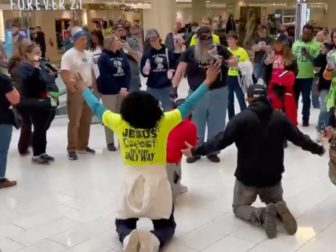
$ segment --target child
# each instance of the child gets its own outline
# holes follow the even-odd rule
[[[191,115],[188,117],[171,131],[168,137],[167,154],[167,169],[168,179],[171,185],[174,199],[179,195],[187,192],[188,188],[181,184],[181,166],[182,154],[181,150],[185,148],[185,142],[187,142],[194,146],[196,146],[198,140],[197,133],[197,129],[195,124],[191,120]],[[180,99],[175,102],[175,108],[177,108],[186,100]]]
[[[183,104],[173,111],[164,113],[160,107],[158,101],[151,95],[145,92],[134,92],[125,97],[119,114],[107,110],[96,98],[92,93],[78,77],[72,80],[74,87],[82,89],[83,97],[94,112],[102,121],[104,125],[114,131],[119,140],[122,155],[125,166],[124,170],[123,191],[121,195],[121,201],[116,220],[116,228],[117,232],[126,252],[157,252],[159,248],[171,239],[175,231],[176,225],[173,213],[172,191],[167,178],[166,165],[166,151],[168,134],[173,128],[187,118],[195,104],[206,94],[210,86],[217,78],[219,71],[219,64],[214,64],[208,69],[206,79],[203,83]],[[139,218],[148,218],[152,220],[155,229],[151,232],[137,230],[136,226]]]

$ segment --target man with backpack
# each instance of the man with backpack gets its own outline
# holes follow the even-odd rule
[[[200,143],[204,143],[205,139],[205,130],[207,125],[208,133],[207,139],[210,139],[225,128],[226,115],[228,100],[227,77],[229,67],[235,67],[237,64],[237,60],[226,47],[216,44],[213,38],[211,30],[209,27],[201,27],[197,32],[197,44],[191,47],[181,55],[180,61],[173,82],[173,86],[176,90],[183,76],[187,77],[191,95],[198,88],[200,80],[204,79],[206,75],[206,72],[212,61],[220,62],[221,70],[219,76],[209,92],[195,107],[192,115],[192,119],[197,126],[199,139]],[[207,157],[210,161],[216,163],[220,162],[218,155],[218,151],[214,153],[210,153]],[[192,163],[200,159],[200,156],[196,156],[188,159],[187,162]]]

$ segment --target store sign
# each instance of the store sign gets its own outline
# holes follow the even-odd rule
[[[10,0],[11,10],[29,11],[38,10],[77,10],[82,9],[82,0]]]

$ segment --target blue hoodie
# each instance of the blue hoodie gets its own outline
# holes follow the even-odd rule
[[[176,65],[176,61],[175,61],[173,53],[169,50],[168,51],[164,45],[160,50],[158,50],[151,48],[144,54],[141,60],[140,69],[143,76],[148,78],[147,82],[147,86],[154,89],[160,89],[172,86],[171,80],[168,79],[167,74],[168,70],[175,69]],[[145,64],[148,59],[150,63],[150,72],[147,76],[143,71]],[[166,59],[168,54],[168,60]]]
[[[97,81],[97,85],[99,93],[106,95],[114,95],[119,93],[121,88],[125,88],[129,89],[131,76],[129,63],[126,55],[121,49],[115,53],[104,49],[98,61],[98,66],[100,75]]]

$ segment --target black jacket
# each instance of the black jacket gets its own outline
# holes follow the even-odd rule
[[[238,155],[237,168],[235,174],[236,178],[246,186],[265,187],[273,186],[281,181],[284,170],[284,150],[283,145],[285,140],[287,139],[303,149],[311,152],[315,154],[324,154],[324,148],[312,141],[309,137],[301,132],[281,113],[274,110],[266,98],[263,100],[258,100],[253,102],[246,110],[239,114],[230,121],[225,130],[206,143],[193,149],[193,155],[206,155],[224,149],[235,142],[238,150]]]
[[[330,90],[331,80],[329,81],[325,79],[324,80],[323,74],[325,69],[327,65],[327,56],[323,54],[319,54],[314,60],[314,66],[320,68],[319,75],[319,82],[318,87],[319,91],[324,90]]]

